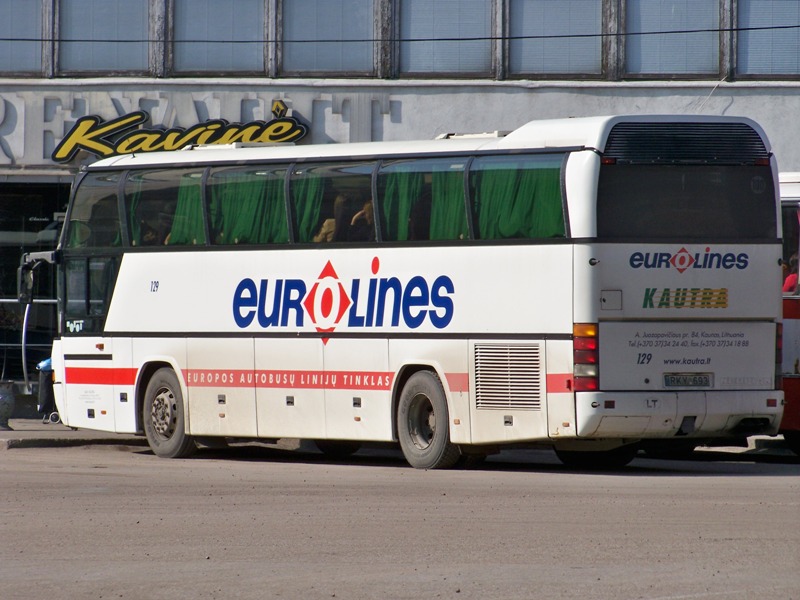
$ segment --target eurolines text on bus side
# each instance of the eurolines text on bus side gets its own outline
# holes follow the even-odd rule
[[[673,254],[666,252],[633,252],[629,259],[630,266],[635,269],[641,268],[648,269],[667,269],[674,268],[681,274],[688,269],[724,269],[729,270],[735,268],[742,270],[748,267],[750,257],[745,253],[736,254],[731,252],[725,253],[712,252],[710,247],[706,247],[704,252],[691,253],[684,248]]]
[[[310,285],[303,279],[277,278],[273,280],[245,278],[239,282],[233,294],[232,304],[233,318],[238,328],[246,328],[256,321],[261,328],[294,326],[303,327],[309,319],[318,332],[331,333],[340,325],[350,328],[398,327],[402,325],[415,330],[427,321],[437,329],[444,329],[453,319],[455,287],[450,277],[442,274],[430,281],[422,275],[414,276],[404,282],[395,277],[354,278],[349,283],[349,291],[329,260],[316,280]],[[377,276],[380,269],[380,261],[375,256],[371,266],[372,274]]]

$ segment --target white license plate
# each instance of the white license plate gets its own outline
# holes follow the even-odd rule
[[[713,387],[713,373],[664,373],[664,387]]]

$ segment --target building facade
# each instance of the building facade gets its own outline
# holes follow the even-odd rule
[[[0,379],[19,379],[22,367],[19,349],[22,316],[15,302],[15,271],[21,252],[52,246],[67,199],[71,180],[81,165],[116,152],[143,151],[206,141],[291,141],[302,144],[386,140],[428,139],[442,134],[511,130],[532,119],[626,113],[745,115],[763,124],[782,170],[800,170],[800,152],[795,143],[795,116],[800,113],[800,0],[0,0],[0,351],[5,353]],[[51,306],[43,303],[29,315],[32,335],[43,357],[54,326]],[[52,282],[40,297],[54,294]]]

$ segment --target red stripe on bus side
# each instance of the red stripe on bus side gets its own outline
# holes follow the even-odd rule
[[[65,372],[65,379],[67,384],[110,385],[134,385],[136,376],[136,369],[128,368],[103,368],[81,367],[66,367]]]
[[[783,297],[783,319],[800,319],[800,297]]]
[[[469,377],[468,373],[445,373],[448,386],[451,392],[469,392]]]
[[[354,371],[266,370],[212,369],[193,369],[183,371],[188,387],[247,387],[270,388],[323,389],[391,390],[395,374],[388,372]],[[137,370],[132,368],[113,368],[67,367],[65,371],[66,384],[103,385],[134,385],[136,377]],[[548,374],[546,379],[548,393],[568,393],[572,391],[572,374]],[[465,373],[445,373],[448,388],[453,392],[469,392],[469,375]]]
[[[394,374],[389,372],[355,371],[282,370],[199,369],[183,370],[188,387],[238,387],[311,389],[391,390]]]
[[[572,393],[572,374],[558,374],[547,374],[546,378],[547,392],[550,393]]]

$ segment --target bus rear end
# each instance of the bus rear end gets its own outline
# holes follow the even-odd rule
[[[728,443],[756,434],[776,434],[784,405],[780,384],[781,250],[777,214],[775,162],[760,128],[746,120],[664,122],[654,121],[619,122],[611,128],[604,148],[597,157],[596,230],[594,238],[575,247],[575,372],[577,437],[582,438],[621,438],[669,441],[677,448],[712,442]]]

